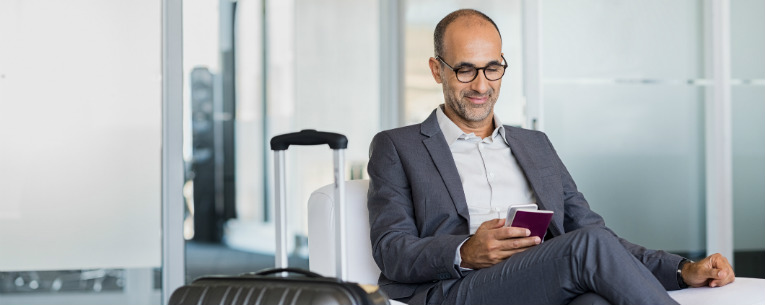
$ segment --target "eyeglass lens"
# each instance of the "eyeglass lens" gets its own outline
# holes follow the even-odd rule
[[[456,72],[457,79],[461,82],[470,82],[476,78],[479,69],[483,70],[485,76],[487,80],[494,81],[500,79],[504,74],[505,70],[504,66],[497,64],[492,64],[483,68],[467,67],[463,67],[459,68]]]

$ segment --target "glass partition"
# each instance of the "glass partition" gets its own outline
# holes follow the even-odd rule
[[[186,242],[187,281],[208,274],[237,274],[274,266],[275,235],[273,217],[273,161],[269,143],[272,136],[307,129],[344,133],[349,139],[345,168],[349,179],[364,178],[369,144],[379,127],[379,4],[375,1],[256,1],[205,0],[184,3],[184,74],[186,78],[186,117],[187,205]],[[314,147],[291,146],[286,155],[287,171],[288,250],[291,266],[307,269],[307,201],[311,192],[333,181],[332,154],[328,146]]]
[[[692,257],[699,257],[705,254],[704,122],[705,82],[701,79],[704,75],[703,1],[694,0],[674,1],[548,0],[542,3],[542,34],[543,81],[546,132],[593,209],[604,217],[607,225],[624,238],[650,248],[663,249]]]
[[[0,137],[4,142],[0,155],[0,193],[3,197],[0,203],[0,304],[159,304],[161,289],[161,209],[162,5],[155,1],[114,2],[77,0],[73,1],[0,1]]]
[[[704,146],[703,109],[704,88],[690,86],[656,85],[650,86],[626,85],[545,84],[546,131],[551,141],[593,210],[603,216],[608,226],[618,234],[630,241],[653,249],[663,249],[694,256],[703,256],[705,249],[704,200]]]
[[[765,89],[762,85],[754,86],[739,85],[733,87],[732,93],[733,167],[733,194],[734,242],[735,270],[738,276],[765,278],[765,143]]]

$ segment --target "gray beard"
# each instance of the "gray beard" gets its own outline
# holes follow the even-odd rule
[[[481,107],[477,107],[468,109],[466,105],[455,100],[450,99],[450,100],[446,102],[446,107],[450,107],[459,117],[466,121],[473,122],[478,122],[482,121],[488,117],[491,113],[494,105],[496,101],[489,101]],[[482,112],[478,113],[470,110],[479,110]]]

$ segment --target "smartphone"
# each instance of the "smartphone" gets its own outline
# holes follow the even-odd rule
[[[516,211],[523,209],[526,210],[537,210],[538,208],[537,204],[523,204],[519,205],[513,205],[508,207],[508,211],[507,213],[505,226],[507,227],[511,226],[512,221],[514,218]]]

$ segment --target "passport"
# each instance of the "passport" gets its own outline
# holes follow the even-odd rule
[[[539,236],[543,242],[548,227],[553,215],[553,211],[545,210],[517,210],[510,221],[510,226],[515,227],[528,228],[531,232],[530,236]]]

